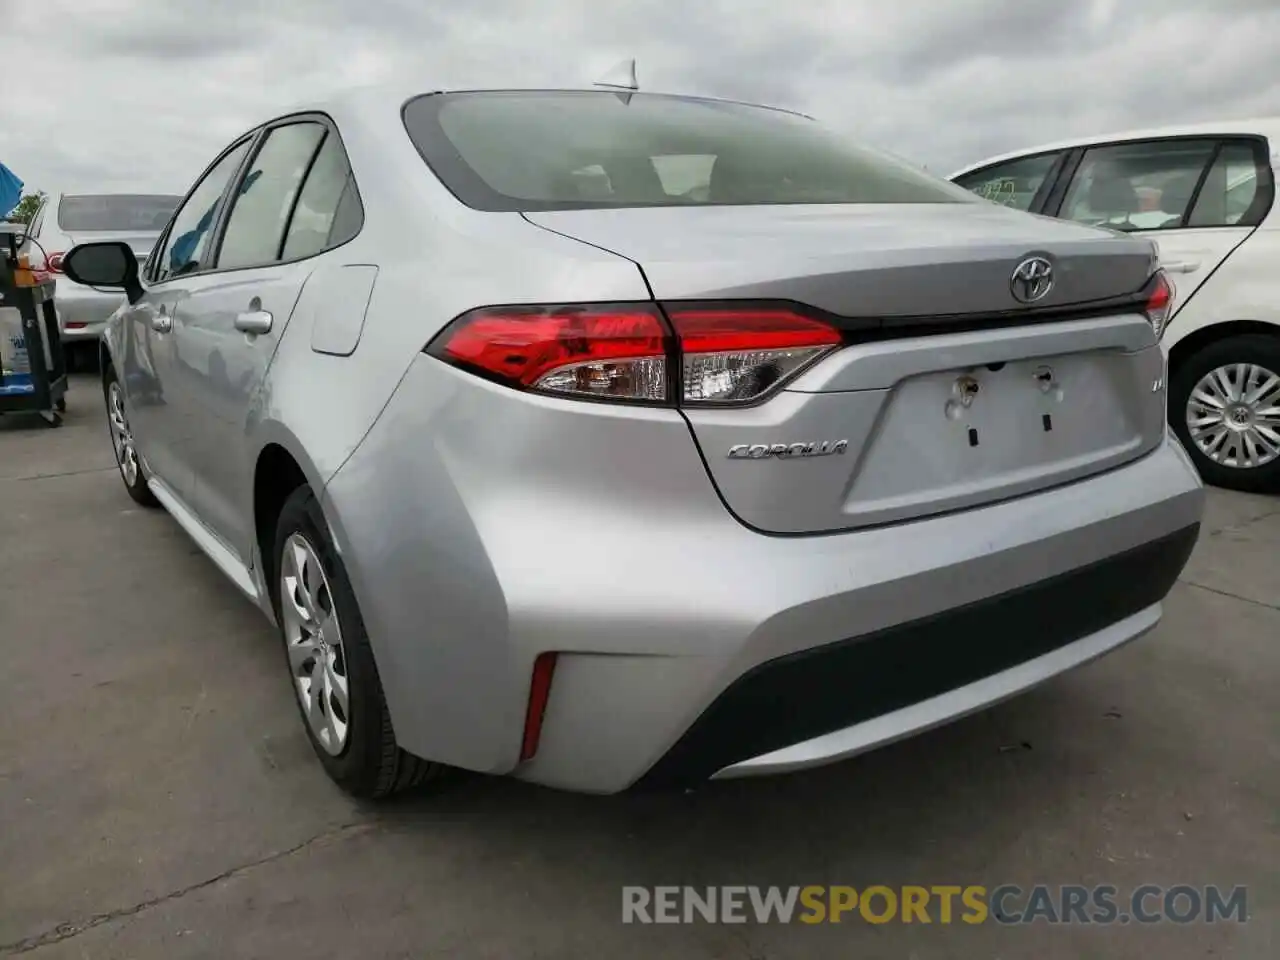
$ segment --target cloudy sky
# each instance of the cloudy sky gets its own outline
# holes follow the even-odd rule
[[[794,107],[942,173],[990,154],[1068,136],[1181,121],[1280,114],[1280,0],[722,0],[79,0],[0,0],[0,159],[33,188],[181,191],[224,144],[278,109],[337,89],[411,74],[428,85],[442,77],[491,75],[494,82],[589,82],[624,57],[638,58],[641,88],[746,99]]]

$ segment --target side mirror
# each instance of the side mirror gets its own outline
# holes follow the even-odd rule
[[[61,267],[64,274],[74,282],[93,287],[122,289],[131,303],[135,303],[142,295],[136,254],[128,244],[116,241],[106,241],[77,245],[63,257]]]

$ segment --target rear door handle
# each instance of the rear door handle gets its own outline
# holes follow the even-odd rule
[[[273,318],[270,312],[263,310],[255,310],[238,314],[235,319],[234,326],[238,330],[251,335],[261,335],[269,332],[272,326]]]
[[[1162,264],[1163,269],[1171,273],[1190,273],[1199,269],[1201,265],[1199,261],[1181,261],[1179,262],[1171,262]]]

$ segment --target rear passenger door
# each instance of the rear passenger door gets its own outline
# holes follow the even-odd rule
[[[1265,142],[1261,138],[1196,136],[1131,141],[1088,147],[1078,157],[1057,211],[1046,211],[1067,219],[1151,237],[1158,245],[1162,265],[1170,273],[1175,292],[1174,311],[1179,310],[1204,282],[1261,221],[1270,207],[1273,191]]]
[[[251,423],[266,401],[261,392],[264,378],[305,282],[317,264],[313,257],[354,237],[363,219],[346,154],[336,130],[325,117],[291,117],[268,126],[244,169],[219,222],[212,270],[189,280],[177,312],[175,332],[196,425],[192,456],[193,509],[211,532],[248,565],[253,539],[252,472],[245,441]]]

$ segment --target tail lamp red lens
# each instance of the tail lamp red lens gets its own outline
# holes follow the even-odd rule
[[[758,402],[821,356],[839,347],[843,337],[832,324],[781,305],[664,305],[665,314],[654,304],[480,309],[457,318],[427,349],[435,357],[511,387],[559,396],[664,404],[679,403],[720,405]]]
[[[1162,337],[1172,312],[1174,293],[1172,284],[1164,270],[1158,270],[1150,282],[1150,292],[1144,311],[1158,339]]]

